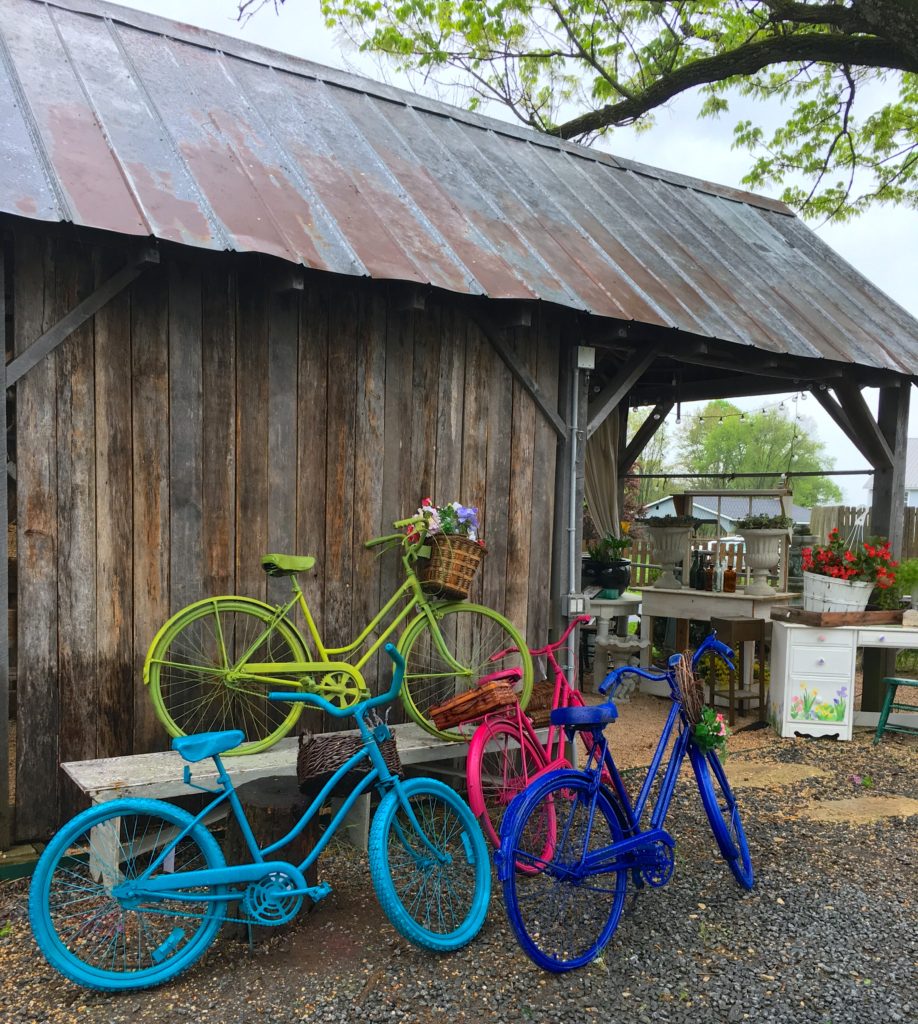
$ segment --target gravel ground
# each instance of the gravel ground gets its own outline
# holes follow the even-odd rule
[[[45,965],[31,938],[26,916],[26,882],[0,886],[0,1021],[119,1023],[193,1020],[205,1024],[367,1021],[435,1023],[443,1020],[511,1022],[600,1021],[610,1024],[747,1021],[805,1024],[874,1024],[918,1020],[918,907],[913,883],[918,874],[918,740],[890,736],[876,749],[865,732],[850,743],[773,739],[756,750],[737,751],[726,763],[729,775],[749,781],[738,790],[757,875],[754,891],[743,892],[717,857],[687,768],[666,825],[677,838],[677,871],[667,888],[645,891],[630,906],[601,961],[564,977],[541,973],[519,950],[506,923],[500,892],[496,889],[485,930],[467,950],[441,959],[418,951],[395,935],[376,905],[361,856],[341,846],[321,861],[321,874],[336,886],[336,894],[290,929],[249,951],[247,944],[223,939],[188,974],[158,990],[117,996],[89,993],[63,980]],[[815,820],[820,811],[841,808],[843,815],[869,814],[878,797],[900,797],[899,816],[858,823]]]

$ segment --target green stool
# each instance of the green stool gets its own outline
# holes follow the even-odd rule
[[[918,688],[918,679],[911,679],[891,677],[887,677],[882,680],[886,687],[886,693],[873,742],[877,745],[885,731],[897,732],[918,735],[918,725],[912,726],[905,726],[887,725],[887,720],[891,711],[895,710],[909,712],[918,712],[918,705],[894,703],[896,692],[899,686]]]

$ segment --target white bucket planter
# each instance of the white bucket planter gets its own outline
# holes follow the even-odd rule
[[[804,610],[834,612],[851,612],[864,611],[867,605],[874,586],[872,582],[842,580],[819,574],[803,571],[804,587]]]
[[[746,565],[753,570],[753,581],[745,587],[745,595],[768,597],[775,593],[774,588],[768,583],[767,574],[776,567],[780,559],[782,542],[787,547],[791,535],[787,529],[751,529],[737,531],[744,539],[744,557]]]
[[[690,538],[694,528],[690,526],[650,526],[649,530],[654,550],[654,560],[662,565],[662,574],[654,583],[654,588],[671,589],[680,589],[683,585],[674,575],[674,566],[684,562]]]

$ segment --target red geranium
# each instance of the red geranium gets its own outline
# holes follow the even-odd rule
[[[886,591],[895,584],[896,576],[894,570],[898,564],[891,556],[889,543],[876,540],[865,542],[852,549],[847,548],[836,527],[829,533],[827,545],[802,549],[802,567],[804,571],[846,580],[869,582]]]

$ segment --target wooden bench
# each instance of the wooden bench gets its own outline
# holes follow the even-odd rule
[[[61,768],[93,804],[128,796],[168,799],[196,793],[183,783],[184,758],[172,750],[154,753],[62,763]],[[419,765],[456,778],[465,776],[464,767],[468,746],[467,741],[445,742],[433,737],[413,723],[392,726],[402,764],[407,768]],[[223,763],[237,787],[247,782],[272,776],[295,775],[298,742],[295,737],[282,740],[266,752],[238,757],[227,757]],[[342,834],[359,848],[366,850],[370,820],[370,794],[357,800],[346,820]],[[191,766],[193,781],[204,786],[216,783],[216,771],[212,761],[208,759]],[[449,763],[459,761],[460,767]]]

